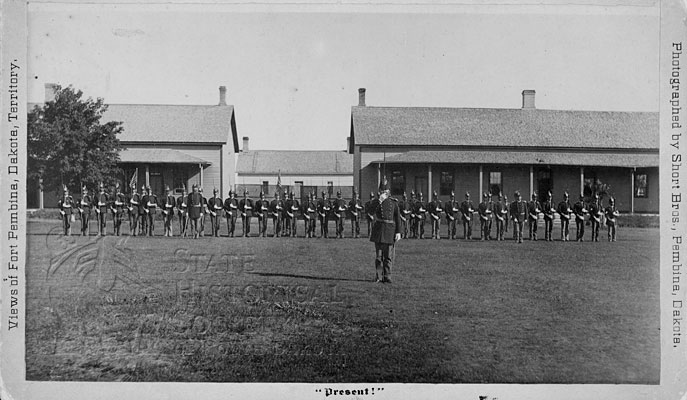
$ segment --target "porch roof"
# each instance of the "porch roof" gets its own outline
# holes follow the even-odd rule
[[[127,149],[123,149],[120,153],[120,163],[138,163],[161,164],[182,164],[211,165],[211,162],[200,158],[195,157],[181,151],[172,149],[138,148],[131,148]]]

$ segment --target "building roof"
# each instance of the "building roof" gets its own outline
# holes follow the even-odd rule
[[[238,175],[275,175],[279,172],[283,175],[353,175],[353,156],[344,151],[297,151],[275,150],[259,150],[238,153],[237,170]]]
[[[654,167],[659,165],[659,153],[615,152],[604,151],[586,152],[526,151],[486,151],[482,150],[462,151],[448,151],[411,151],[386,157],[386,164],[401,163],[455,163],[476,164],[485,163],[490,164],[581,165],[605,167]],[[376,162],[383,163],[383,159]]]
[[[110,104],[101,121],[122,121],[124,130],[118,137],[124,143],[149,143],[153,142],[178,143],[207,143],[220,144],[233,142],[234,151],[238,152],[239,148],[233,106],[181,105],[114,104]]]
[[[635,149],[658,149],[659,139],[659,126],[658,113],[650,112],[561,111],[555,110],[525,109],[445,108],[397,107],[383,107],[353,106],[351,117],[351,133],[350,152],[354,145],[389,146],[456,146],[501,147],[527,147]]]
[[[120,153],[120,163],[140,163],[183,164],[197,164],[210,165],[211,162],[190,155],[182,151],[170,149],[140,148],[125,148]]]

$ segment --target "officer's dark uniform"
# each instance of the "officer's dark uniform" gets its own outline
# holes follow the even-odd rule
[[[564,200],[559,203],[557,209],[558,214],[559,212],[561,223],[561,241],[569,241],[569,224],[571,216],[572,210],[572,206],[569,200],[569,196],[566,191],[564,194]]]
[[[84,185],[82,191],[82,195],[78,205],[81,222],[81,232],[82,236],[86,236],[90,234],[89,229],[90,216],[93,200],[89,194],[88,196],[88,191]]]
[[[554,215],[554,207],[552,199],[552,193],[548,191],[548,197],[546,201],[542,205],[542,211],[544,215],[545,229],[545,241],[552,241],[552,234]]]
[[[186,236],[187,232],[189,218],[188,215],[188,196],[185,187],[182,190],[182,195],[178,198],[176,200],[177,215],[178,215],[180,227],[180,236]]]
[[[370,200],[368,201],[364,204],[365,212],[365,218],[367,222],[367,229],[368,239],[371,235],[371,230],[372,224],[374,220],[374,210],[371,206],[374,200],[375,196],[373,192],[371,192],[370,195]]]
[[[529,239],[535,241],[537,240],[538,216],[541,209],[540,203],[537,200],[537,194],[533,192],[532,196],[532,200],[528,204],[528,219]]]
[[[254,212],[258,219],[258,237],[266,237],[267,223],[268,218],[270,209],[270,203],[265,198],[265,194],[261,191],[259,195],[259,199],[255,201],[254,208]]]
[[[65,187],[63,191],[63,196],[58,202],[58,207],[60,211],[61,217],[63,224],[64,236],[71,236],[71,218],[73,214],[73,210],[74,202],[73,197],[69,193],[67,188]]]
[[[289,199],[285,202],[286,232],[286,236],[297,237],[297,221],[299,206],[299,202],[295,198],[294,192],[293,191],[289,193]]]
[[[280,197],[279,192],[275,192],[275,199],[271,202],[270,207],[270,214],[272,218],[273,226],[273,237],[281,237],[282,224],[284,213],[285,204]]]
[[[513,227],[515,239],[518,243],[522,243],[522,239],[523,233],[522,233],[524,222],[527,217],[528,211],[528,204],[524,201],[521,200],[521,196],[519,192],[515,192],[515,199],[510,205],[510,215],[513,221]]]
[[[344,226],[345,214],[347,209],[347,205],[345,200],[341,196],[341,192],[337,190],[337,198],[334,200],[333,205],[332,216],[335,222],[336,230],[336,238],[343,238]]]
[[[606,223],[608,231],[608,241],[616,242],[616,235],[617,219],[620,215],[620,214],[615,206],[615,200],[611,197],[609,200],[609,206],[605,208]]]
[[[504,223],[507,218],[507,207],[502,199],[502,195],[500,193],[498,196],[498,201],[493,204],[493,211],[494,219],[496,223],[496,239],[500,241],[504,241]]]
[[[450,197],[450,199],[444,206],[444,210],[446,215],[447,227],[448,239],[456,239],[456,219],[458,215],[459,209],[459,205],[455,199],[455,194],[452,190]]]
[[[109,199],[104,186],[101,182],[100,187],[100,194],[97,196],[96,211],[98,218],[98,227],[99,231],[98,235],[105,236],[106,234],[105,227],[106,229],[106,217],[109,203]]]
[[[584,199],[583,195],[580,195],[580,200],[574,204],[573,208],[573,212],[575,215],[575,219],[577,230],[576,240],[579,242],[583,241],[584,233],[585,219],[585,215],[588,211],[585,206]]]
[[[472,219],[474,211],[473,204],[470,198],[470,194],[466,192],[465,196],[465,200],[461,203],[460,208],[462,215],[461,217],[463,225],[464,231],[464,239],[468,240],[472,239]]]
[[[483,193],[483,200],[478,206],[478,212],[480,219],[480,240],[490,240],[490,230],[491,220],[493,212],[490,205],[489,200],[489,196],[487,193]]]
[[[364,209],[364,208],[358,194],[354,189],[353,194],[353,199],[349,203],[348,210],[349,208],[351,222],[352,232],[352,237],[359,238],[360,234],[360,218]]]
[[[120,188],[117,183],[115,190],[115,192],[110,200],[110,209],[112,213],[112,217],[114,228],[114,234],[119,237],[120,232],[124,209],[126,202],[124,195],[120,192]]]
[[[375,268],[376,272],[375,281],[380,282],[391,283],[391,270],[393,261],[391,254],[394,249],[396,240],[400,239],[401,231],[401,222],[400,213],[396,199],[390,197],[388,184],[385,180],[380,186],[380,201],[376,202],[374,214],[375,219],[370,240],[375,243],[375,250],[376,254],[375,263]]]
[[[144,199],[147,212],[148,230],[148,236],[154,236],[154,232],[155,218],[157,210],[158,204],[158,199],[151,189],[149,185],[147,188],[147,197]]]
[[[220,224],[221,218],[221,214],[223,207],[223,200],[219,197],[217,195],[219,191],[215,188],[213,191],[213,197],[208,200],[208,209],[210,216],[212,235],[215,237],[219,237]]]
[[[251,219],[253,212],[253,204],[252,200],[247,197],[249,191],[245,190],[244,193],[244,198],[240,200],[239,204],[239,208],[241,215],[243,227],[243,237],[250,237],[250,225]]]
[[[308,196],[308,201],[303,206],[302,214],[305,222],[306,232],[306,237],[309,238],[316,236],[315,230],[316,230],[317,209],[317,205],[314,200],[314,194],[310,193]]]
[[[425,227],[426,217],[427,208],[425,203],[423,200],[423,195],[420,191],[419,198],[415,204],[415,211],[417,223],[417,228],[419,232],[419,238],[424,240],[424,231]]]
[[[323,190],[322,194],[322,198],[318,202],[318,207],[317,205],[319,224],[320,222],[321,233],[320,237],[328,238],[328,224],[330,215],[331,207],[331,203],[327,197],[325,192]]]
[[[188,213],[188,217],[190,220],[191,233],[192,233],[194,239],[199,238],[199,220],[202,213],[203,203],[203,198],[198,189],[198,186],[194,184],[192,188],[192,192],[188,195],[187,199]]]
[[[176,204],[176,199],[172,194],[171,190],[168,186],[165,188],[166,194],[164,204],[162,204],[163,219],[164,225],[164,236],[173,237],[172,227],[172,223],[174,214],[174,208]]]
[[[228,236],[234,237],[235,230],[239,204],[237,199],[235,197],[233,190],[229,190],[228,197],[224,202],[224,206],[223,206],[227,223],[228,231]]]
[[[592,237],[592,242],[598,242],[598,238],[601,220],[601,216],[603,215],[603,210],[601,205],[599,202],[599,197],[595,194],[592,201],[589,205],[589,212],[591,225]]]
[[[438,197],[437,192],[433,191],[433,200],[428,204],[429,218],[431,223],[432,231],[432,239],[440,239],[440,228],[441,214],[443,211],[443,207],[442,203]]]

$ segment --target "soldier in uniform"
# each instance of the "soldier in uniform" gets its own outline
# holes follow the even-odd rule
[[[199,192],[201,196],[202,202],[201,213],[199,219],[200,230],[199,235],[202,237],[204,237],[205,218],[208,213],[208,204],[207,199],[203,194],[203,188],[199,186]]]
[[[158,205],[158,199],[156,195],[152,191],[151,187],[149,185],[147,188],[147,198],[144,199],[146,205],[148,225],[148,236],[154,236],[154,225],[155,217]]]
[[[180,236],[186,237],[189,218],[188,217],[188,197],[187,192],[184,185],[182,187],[182,194],[176,201],[176,205],[180,226]]]
[[[584,202],[584,198],[583,194],[580,194],[579,201],[573,205],[573,212],[575,215],[575,219],[577,230],[577,234],[576,238],[578,242],[582,242],[584,235],[585,215],[588,211],[587,210]]]
[[[508,234],[508,230],[509,222],[510,218],[508,214],[509,213],[510,205],[507,195],[504,194],[503,199],[503,204],[505,208],[506,211],[504,223],[504,232]]]
[[[514,194],[515,199],[510,205],[510,215],[513,221],[513,229],[515,237],[516,243],[522,243],[522,239],[523,233],[522,233],[524,222],[527,217],[528,206],[526,202],[522,200],[520,192],[516,191]]]
[[[315,236],[317,212],[317,205],[314,199],[314,195],[312,192],[308,194],[308,201],[303,206],[303,210],[302,212],[305,223],[306,237],[311,238]]]
[[[545,227],[545,241],[553,241],[552,237],[552,233],[554,216],[554,207],[552,197],[552,193],[549,191],[547,194],[547,199],[542,205],[542,210],[544,215]]]
[[[337,191],[337,198],[334,200],[333,205],[332,216],[334,220],[336,229],[336,238],[343,238],[344,226],[345,214],[347,209],[347,205],[345,201],[342,197],[341,191]]]
[[[172,192],[169,186],[166,186],[165,189],[166,194],[164,204],[162,208],[163,215],[164,229],[164,236],[173,237],[172,227],[172,223],[174,214],[174,208],[176,203],[176,199],[172,194]]]
[[[213,190],[213,197],[208,200],[208,211],[210,215],[210,219],[212,232],[212,236],[219,237],[220,224],[221,218],[221,212],[223,208],[223,200],[218,196],[219,190],[215,187]]]
[[[139,211],[140,204],[142,200],[141,196],[137,193],[137,189],[134,184],[131,186],[132,192],[131,196],[129,200],[129,214],[131,219],[130,224],[129,236],[137,236],[139,227],[140,212]]]
[[[78,206],[81,222],[81,232],[82,236],[87,236],[90,234],[89,227],[91,208],[93,204],[93,200],[88,193],[88,189],[83,185],[82,191],[82,195],[79,202],[79,208]]]
[[[146,193],[146,187],[144,184],[141,188],[139,208],[139,228],[138,235],[146,235],[148,231],[148,218],[147,205],[146,205],[148,197]]]
[[[237,199],[235,198],[235,194],[233,190],[229,190],[228,197],[224,202],[224,206],[225,216],[227,222],[228,232],[228,236],[233,237],[235,230],[239,204]]]
[[[353,199],[350,201],[349,206],[350,215],[352,231],[352,238],[359,238],[360,234],[360,218],[364,209],[362,203],[356,190],[353,190]]]
[[[538,218],[541,207],[539,202],[537,199],[537,194],[532,192],[532,200],[528,204],[528,218],[529,240],[537,241]]]
[[[98,222],[98,236],[105,236],[106,234],[105,227],[106,229],[106,216],[108,208],[109,201],[104,184],[100,182],[100,192],[97,198],[96,211]]]
[[[480,240],[490,240],[490,227],[492,215],[493,214],[489,200],[489,196],[488,193],[484,192],[482,202],[478,206],[478,212],[480,219]]]
[[[297,237],[297,214],[300,206],[298,200],[295,199],[295,195],[292,190],[289,194],[289,199],[286,203],[285,214],[286,214],[287,236]]]
[[[258,227],[259,231],[258,236],[266,237],[267,223],[270,207],[269,201],[265,199],[265,194],[261,191],[259,195],[259,199],[254,204],[255,209],[255,213],[258,219]]]
[[[460,208],[462,215],[462,219],[464,231],[464,240],[472,240],[472,219],[474,211],[473,204],[470,199],[470,195],[467,191],[465,195],[465,200],[461,203]]]
[[[603,208],[599,202],[599,198],[598,194],[594,194],[592,202],[589,205],[589,212],[591,225],[592,237],[591,242],[598,242],[599,231],[601,222],[601,217],[603,214]]]
[[[74,204],[73,198],[70,194],[66,186],[63,186],[63,196],[58,202],[58,206],[63,224],[64,236],[71,236],[71,218],[73,214],[72,208]]]
[[[459,210],[459,205],[455,199],[455,193],[452,191],[450,195],[450,200],[445,204],[444,208],[446,215],[448,239],[456,239],[456,218],[458,214]]]
[[[203,204],[203,198],[199,191],[198,185],[194,184],[192,187],[192,192],[188,195],[187,199],[188,213],[188,217],[190,221],[191,232],[194,239],[199,238],[199,220],[201,216],[202,212]]]
[[[410,213],[409,204],[405,190],[402,195],[402,199],[399,203],[399,209],[401,217],[402,229],[401,227],[402,233],[402,238],[408,238],[409,226],[408,220]]]
[[[410,211],[408,222],[409,227],[410,231],[410,238],[418,238],[418,227],[415,209],[417,201],[415,190],[411,190],[411,198],[408,203],[408,208]]]
[[[248,189],[244,190],[244,195],[243,199],[239,203],[239,208],[241,215],[243,227],[243,237],[250,237],[250,226],[251,218],[253,211],[253,204],[252,200],[248,198]]]
[[[609,200],[609,206],[605,209],[606,223],[608,231],[608,241],[616,242],[616,236],[617,218],[621,215],[615,206],[615,201],[612,196]]]
[[[419,192],[419,198],[415,204],[415,211],[417,223],[417,228],[419,232],[419,238],[424,240],[424,235],[425,225],[427,214],[426,216],[427,211],[427,207],[423,199],[423,192]]]
[[[322,191],[322,198],[318,202],[317,210],[318,212],[318,217],[321,229],[321,233],[320,237],[328,238],[328,228],[329,216],[331,209],[331,203],[327,197],[326,192]]]
[[[112,196],[109,202],[114,228],[114,233],[116,236],[120,236],[120,231],[124,209],[126,202],[125,196],[121,192],[120,187],[118,182],[115,186],[115,192]]]
[[[507,207],[505,203],[501,194],[499,193],[497,202],[493,203],[493,214],[495,218],[496,224],[496,240],[500,241],[504,241],[504,223],[507,219]]]
[[[282,223],[284,214],[284,210],[285,206],[280,196],[279,191],[275,192],[275,199],[271,202],[270,207],[270,213],[272,218],[273,226],[273,237],[281,237]]]
[[[374,210],[372,207],[373,202],[375,197],[374,192],[371,192],[369,201],[368,201],[364,204],[366,216],[368,239],[371,235],[371,230],[372,224],[374,220]]]
[[[569,241],[569,224],[571,216],[572,210],[572,206],[569,200],[569,196],[567,192],[564,192],[564,200],[559,203],[557,209],[558,214],[559,212],[561,223],[561,241]]]
[[[432,234],[432,239],[440,239],[440,230],[441,212],[443,212],[442,202],[439,199],[436,191],[434,191],[432,200],[427,206],[429,214],[431,224]]]
[[[375,278],[375,282],[391,283],[391,270],[393,261],[392,254],[394,250],[395,243],[401,239],[401,224],[400,213],[396,199],[390,197],[390,191],[386,178],[380,185],[380,195],[379,200],[375,205],[375,210],[374,212],[375,220],[370,240],[375,243],[375,267],[376,273]]]

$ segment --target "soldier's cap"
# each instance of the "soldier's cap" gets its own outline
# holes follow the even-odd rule
[[[66,185],[63,185],[63,190],[65,193],[68,192],[68,189]]]
[[[419,194],[419,197],[423,197],[423,193],[421,191]]]
[[[499,193],[498,196],[499,200],[500,199],[503,197],[502,193]]]
[[[292,198],[294,198],[295,195],[293,191],[291,192],[290,192],[289,196]]]
[[[382,192],[389,190],[389,184],[387,179],[385,175],[379,185],[379,191]]]
[[[142,185],[141,188],[141,190],[146,190],[146,186],[144,185]],[[102,183],[101,186],[102,188]],[[194,186],[196,186],[195,184]]]
[[[454,191],[451,191],[451,195],[450,193],[451,198],[455,197],[455,195]]]
[[[536,198],[537,197],[537,193],[532,193],[532,198]]]
[[[569,197],[569,195],[567,191],[565,193],[564,191],[564,196],[565,198]]]
[[[193,184],[192,187],[192,189],[198,188],[198,185],[197,184]]]
[[[243,196],[248,195],[248,193],[249,193],[247,189],[245,189],[243,194],[245,195]]]
[[[469,198],[470,197],[470,193],[468,192],[466,192],[465,195],[466,198]]]
[[[151,190],[151,187],[149,186],[148,185],[146,189],[148,190]]]
[[[220,191],[216,188],[213,188],[213,193],[217,193]]]
[[[116,182],[115,184],[115,188],[119,188],[120,186],[119,182]]]
[[[339,191],[337,191],[337,196],[341,196],[341,192]]]
[[[230,189],[228,193],[229,195],[230,196],[234,194],[233,190]]]
[[[259,194],[260,197],[264,197],[265,194],[262,190]]]
[[[323,196],[326,194],[325,191],[322,191],[321,194]]]
[[[406,192],[404,191],[402,195],[404,197],[402,198],[407,198]]]
[[[199,192],[203,193],[201,192],[203,192],[203,188],[199,186]]]
[[[615,199],[612,197],[609,198],[609,203],[612,204],[615,202]]]
[[[487,192],[484,192],[483,194],[483,198],[488,198],[488,196]]]
[[[165,187],[165,191],[167,192],[171,191],[170,187],[167,185]]]
[[[86,186],[83,186],[82,188],[82,192],[87,192],[87,190],[88,190]]]
[[[548,190],[547,195],[549,198],[552,198],[552,193],[553,192],[549,191]]]
[[[374,198],[375,195],[374,192],[370,192],[370,198]]]
[[[520,197],[521,195],[519,191],[515,191],[514,194],[515,197]]]
[[[599,197],[599,195],[598,194],[594,194],[594,199],[598,199]]]
[[[579,197],[581,201],[582,200],[584,199],[584,195],[582,194],[581,193]]]

